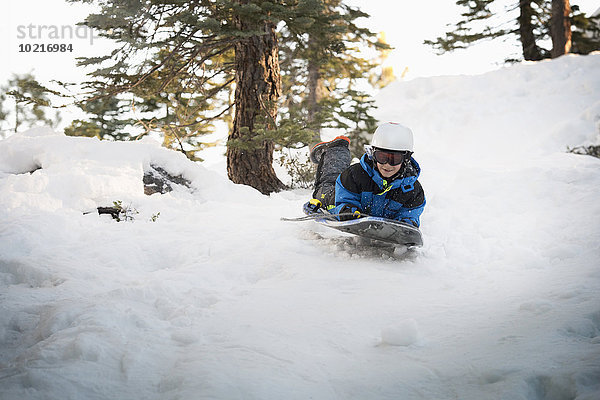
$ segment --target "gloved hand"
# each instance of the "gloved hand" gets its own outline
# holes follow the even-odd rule
[[[360,211],[360,210],[354,208],[348,205],[344,205],[340,210],[340,214],[352,214],[350,215],[344,215],[339,217],[340,222],[341,221],[346,221],[363,217],[363,216]]]

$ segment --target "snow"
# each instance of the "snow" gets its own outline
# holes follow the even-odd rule
[[[417,322],[413,319],[408,319],[387,327],[383,329],[381,334],[382,340],[382,344],[386,344],[398,346],[408,346],[417,343],[419,336]]]
[[[600,389],[600,159],[565,152],[567,147],[597,143],[600,131],[600,54],[509,66],[483,75],[436,77],[392,84],[378,95],[379,119],[401,122],[413,128],[428,203],[421,221],[425,247],[404,253],[363,246],[349,236],[311,222],[280,222],[280,216],[298,216],[310,190],[290,190],[267,197],[248,187],[232,184],[223,175],[223,152],[211,148],[207,163],[193,163],[151,141],[125,143],[68,137],[41,127],[0,141],[0,391],[2,399],[356,399],[599,399]],[[191,190],[180,186],[168,194],[143,195],[142,175],[152,162],[193,182]],[[118,222],[92,211],[116,201],[138,211],[133,222]]]

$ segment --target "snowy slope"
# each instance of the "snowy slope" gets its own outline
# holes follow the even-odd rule
[[[422,219],[425,247],[402,255],[358,246],[351,238],[312,223],[283,223],[278,217],[298,215],[310,191],[289,191],[266,197],[250,188],[232,184],[216,172],[151,143],[114,143],[64,136],[41,128],[0,141],[0,399],[16,399],[563,399],[592,400],[600,397],[600,159],[564,153],[566,147],[595,142],[600,131],[600,54],[510,67],[479,76],[438,77],[394,84],[378,96],[380,119],[400,121],[413,128],[428,203]],[[182,187],[168,194],[143,195],[142,174],[151,162],[192,181],[192,192]],[[119,200],[139,211],[133,222],[114,222],[108,217],[86,212]],[[206,163],[220,169],[219,159]]]

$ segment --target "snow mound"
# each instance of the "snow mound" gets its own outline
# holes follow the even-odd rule
[[[524,63],[476,76],[447,76],[417,79],[407,82],[393,82],[381,92],[377,99],[380,110],[376,116],[383,121],[399,121],[411,127],[415,133],[415,147],[417,152],[432,153],[458,159],[468,166],[513,164],[520,165],[527,164],[532,157],[557,152],[564,152],[567,148],[580,145],[599,144],[600,124],[600,75],[597,71],[600,64],[600,53],[587,56],[571,55],[536,63]]]
[[[95,138],[68,137],[46,128],[36,128],[20,134],[14,135],[0,142],[0,177],[5,177],[2,188],[14,194],[10,197],[3,197],[0,205],[11,211],[16,208],[33,207],[50,211],[65,208],[81,211],[88,211],[102,205],[110,205],[116,200],[131,202],[144,201],[143,179],[144,171],[149,171],[152,165],[158,165],[174,176],[180,175],[192,182],[195,201],[205,201],[216,196],[226,199],[232,194],[257,198],[257,194],[247,187],[232,184],[215,173],[206,169],[199,164],[192,163],[182,154],[162,148],[151,139],[138,142],[117,142],[101,141]]]

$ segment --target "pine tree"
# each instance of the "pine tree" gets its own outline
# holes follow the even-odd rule
[[[394,73],[388,69],[386,76],[383,72],[375,73],[380,61],[375,57],[367,59],[360,52],[366,50],[381,54],[390,48],[383,39],[367,29],[358,26],[356,20],[369,16],[358,9],[346,6],[339,0],[322,0],[323,8],[314,18],[314,22],[307,31],[307,35],[297,40],[290,40],[287,31],[282,31],[282,58],[283,96],[282,107],[285,118],[300,121],[303,128],[312,132],[311,142],[319,141],[322,127],[343,130],[351,139],[351,143],[356,144],[355,155],[362,153],[362,145],[366,140],[366,136],[374,130],[375,120],[371,114],[375,106],[367,93],[358,89],[360,82],[364,88],[369,82],[374,86],[379,86]]]
[[[95,136],[102,139],[127,140],[138,139],[152,132],[161,132],[164,146],[183,152],[190,160],[200,161],[196,154],[204,146],[200,141],[202,135],[212,132],[214,128],[213,120],[222,117],[222,113],[211,118],[205,116],[214,109],[216,104],[225,104],[229,102],[211,99],[212,93],[222,89],[209,80],[201,79],[194,73],[181,77],[170,76],[170,70],[156,70],[147,77],[143,83],[122,94],[110,95],[97,95],[79,104],[80,108],[91,116],[86,120],[76,120],[64,130],[67,135],[78,136]],[[168,50],[160,49],[154,57],[154,62],[160,64],[169,54]],[[101,93],[104,88],[101,83],[93,82],[88,85],[100,85],[94,90]],[[232,59],[232,54],[228,54],[219,60]],[[229,85],[233,80],[233,75],[229,73],[230,77],[226,81]]]
[[[223,116],[232,106],[228,96],[215,97],[215,93],[226,91],[234,79],[233,73],[226,71],[221,71],[224,84],[219,80],[214,81],[209,77],[200,77],[196,74],[186,74],[180,77],[172,76],[172,72],[159,70],[154,72],[143,85],[138,86],[132,91],[134,110],[136,114],[137,124],[142,126],[144,131],[139,137],[156,130],[161,132],[164,146],[183,152],[190,159],[196,161],[200,160],[195,154],[203,148],[201,136],[210,133],[214,130],[214,120]],[[212,60],[217,63],[232,65],[234,52],[230,51]],[[169,50],[161,49],[156,57],[156,63],[169,56]],[[175,61],[175,69],[184,68],[183,63]],[[219,108],[224,108],[218,114],[214,111]]]
[[[13,97],[16,100],[12,108],[6,111],[0,110],[0,120],[7,120],[12,116],[12,127],[8,128],[15,133],[19,131],[22,127],[31,127],[39,123],[55,128],[60,122],[61,118],[58,111],[55,112],[54,117],[48,116],[48,109],[50,105],[49,95],[49,91],[39,83],[31,73],[27,73],[22,75],[14,74],[9,80],[6,85],[1,88],[4,93],[3,99],[6,99],[6,95]]]
[[[585,13],[582,13],[577,5],[572,5],[571,9],[573,13],[572,20],[572,41],[571,52],[577,54],[588,54],[594,51],[600,51],[600,12],[588,17]]]
[[[533,21],[534,18],[538,19],[540,15],[539,8],[539,4],[535,3],[536,7],[534,9],[532,1],[525,1],[521,0],[519,3],[519,7],[520,13],[518,19],[519,33],[519,37],[522,49],[522,53],[524,60],[533,61],[537,61],[541,60],[547,56],[546,52],[538,46],[537,42],[539,35],[536,31],[536,27]]]
[[[217,1],[203,0],[155,0],[151,1],[131,0],[121,1],[107,0],[100,3],[100,13],[89,15],[85,23],[102,32],[104,36],[115,40],[120,46],[112,54],[83,60],[80,65],[95,65],[99,67],[92,75],[95,80],[88,85],[94,92],[94,98],[101,96],[115,96],[121,93],[142,93],[145,99],[168,91],[167,87],[171,82],[193,80],[200,83],[195,92],[204,95],[203,101],[215,114],[203,116],[203,120],[208,121],[227,112],[234,106],[235,116],[228,146],[228,174],[234,182],[249,184],[266,194],[284,187],[271,168],[274,130],[278,136],[286,135],[287,130],[276,127],[277,102],[280,92],[277,41],[275,29],[281,22],[285,23],[294,38],[298,40],[314,22],[322,6],[319,0],[221,0]],[[232,74],[236,74],[234,104],[228,104]],[[152,81],[155,77],[163,83],[159,87]],[[164,56],[155,57],[162,50]],[[196,118],[189,126],[200,121]],[[264,63],[256,67],[255,62]]]
[[[455,24],[454,30],[445,33],[445,37],[438,37],[435,41],[427,40],[424,43],[433,47],[441,53],[466,48],[472,44],[482,40],[493,39],[515,33],[515,30],[507,28],[504,24],[494,24],[495,20],[493,18],[495,14],[491,9],[495,0],[457,0],[456,4],[466,10],[461,13],[462,20]],[[474,30],[473,25],[480,29]]]
[[[551,53],[552,59],[569,53],[572,45],[571,24],[570,16],[571,12],[571,9],[569,0],[552,0],[551,25],[550,31],[552,39],[553,47]]]
[[[4,92],[0,92],[0,138],[2,138],[5,136],[5,132],[4,125],[6,121],[7,123],[9,113],[7,109],[3,108],[5,107],[6,96]]]
[[[432,40],[426,40],[425,43],[433,47],[442,53],[464,48],[483,40],[490,40],[507,37],[518,37],[521,44],[523,60],[538,60],[563,54],[571,50],[580,54],[588,54],[598,41],[581,34],[571,35],[571,26],[580,32],[587,26],[591,26],[590,18],[579,12],[579,7],[574,5],[569,9],[567,0],[554,0],[550,2],[542,0],[513,0],[511,4],[502,9],[500,5],[501,1],[491,0],[459,0],[455,3],[466,10],[462,14],[463,19],[457,23],[452,31],[446,32],[445,36]],[[553,43],[553,51],[543,48],[539,44],[551,39]],[[552,20],[553,8],[556,10],[554,20]],[[509,58],[507,61],[516,61]],[[519,14],[515,15],[518,8]]]
[[[278,46],[274,22],[268,19],[268,12],[249,0],[237,0],[233,23],[241,37],[235,44],[235,63],[236,79],[235,102],[236,106],[233,127],[230,138],[237,141],[237,146],[228,146],[227,155],[227,169],[229,178],[236,183],[249,184],[264,194],[281,190],[284,185],[277,177],[273,168],[273,141],[263,140],[256,146],[248,146],[248,142],[256,135],[255,126],[261,117],[265,129],[274,129],[277,112],[277,101],[280,95],[281,83],[278,55]]]
[[[129,104],[126,102],[116,97],[101,97],[81,104],[79,105],[82,110],[91,116],[85,120],[77,119],[72,121],[70,125],[64,129],[65,134],[69,136],[73,136],[96,137],[100,139],[126,140],[131,138],[130,134],[127,128],[136,122],[130,118],[123,118],[122,115],[129,111]]]

